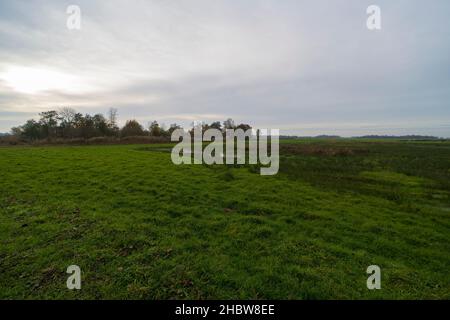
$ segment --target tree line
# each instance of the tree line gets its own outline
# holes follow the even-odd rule
[[[156,121],[149,122],[148,126],[145,129],[137,120],[127,120],[124,126],[120,128],[117,123],[117,117],[118,113],[117,109],[110,108],[106,116],[99,113],[94,115],[86,114],[82,114],[71,108],[66,107],[58,110],[47,111],[39,113],[39,120],[29,119],[25,124],[11,129],[12,135],[30,141],[60,139],[88,139],[98,137],[115,137],[119,138],[128,137],[146,136],[157,137],[166,137],[169,139],[173,131],[183,128],[175,123],[167,128]],[[251,129],[250,125],[244,124],[236,125],[232,119],[227,119],[222,123],[218,121],[209,124],[201,123],[193,125],[195,126],[201,126],[203,131],[212,128],[220,130],[239,128],[245,130]]]

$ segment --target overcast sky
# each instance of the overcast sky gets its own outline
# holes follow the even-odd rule
[[[280,128],[282,133],[303,135],[336,134],[347,136],[367,134],[427,134],[450,137],[450,0],[420,0],[334,0],[247,0],[203,0],[31,1],[0,1],[0,132],[4,132],[45,110],[69,106],[83,113],[106,113],[109,107],[118,108],[120,122],[133,118],[145,125],[155,119],[167,125],[176,122],[186,126],[194,120],[212,121],[230,118],[262,128]],[[381,7],[382,30],[368,31],[366,9],[371,3]],[[66,27],[67,5],[76,4],[81,8],[81,30],[70,30]]]

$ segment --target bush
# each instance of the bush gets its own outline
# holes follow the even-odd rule
[[[4,136],[0,137],[0,145],[16,145],[25,144],[26,142],[22,139],[16,136],[8,135],[9,136]]]
[[[128,136],[130,137],[125,137],[120,139],[120,143],[127,144],[131,144],[150,143],[165,143],[170,142],[170,139],[166,137],[143,136],[142,136]]]

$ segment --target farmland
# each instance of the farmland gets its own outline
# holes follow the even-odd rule
[[[304,139],[281,142],[280,151],[280,172],[274,176],[261,176],[254,166],[198,165],[173,165],[170,158],[170,145],[147,145],[0,147],[0,299],[302,299],[450,299],[450,145],[449,141],[393,141]],[[66,267],[74,264],[80,266],[82,273],[82,289],[71,291],[66,288]],[[379,264],[382,272],[382,290],[367,290],[366,267]]]

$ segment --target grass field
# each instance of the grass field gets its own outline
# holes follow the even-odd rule
[[[391,299],[450,299],[450,142],[359,141],[343,140],[298,140],[281,143],[280,173],[275,176],[261,176],[254,167],[237,167],[194,165],[174,166],[169,153],[160,145],[85,146],[79,147],[0,147],[0,298],[125,299],[240,299]],[[82,289],[70,291],[66,287],[66,268],[74,263],[82,269]],[[373,264],[381,266],[382,290],[368,290],[366,268]]]

